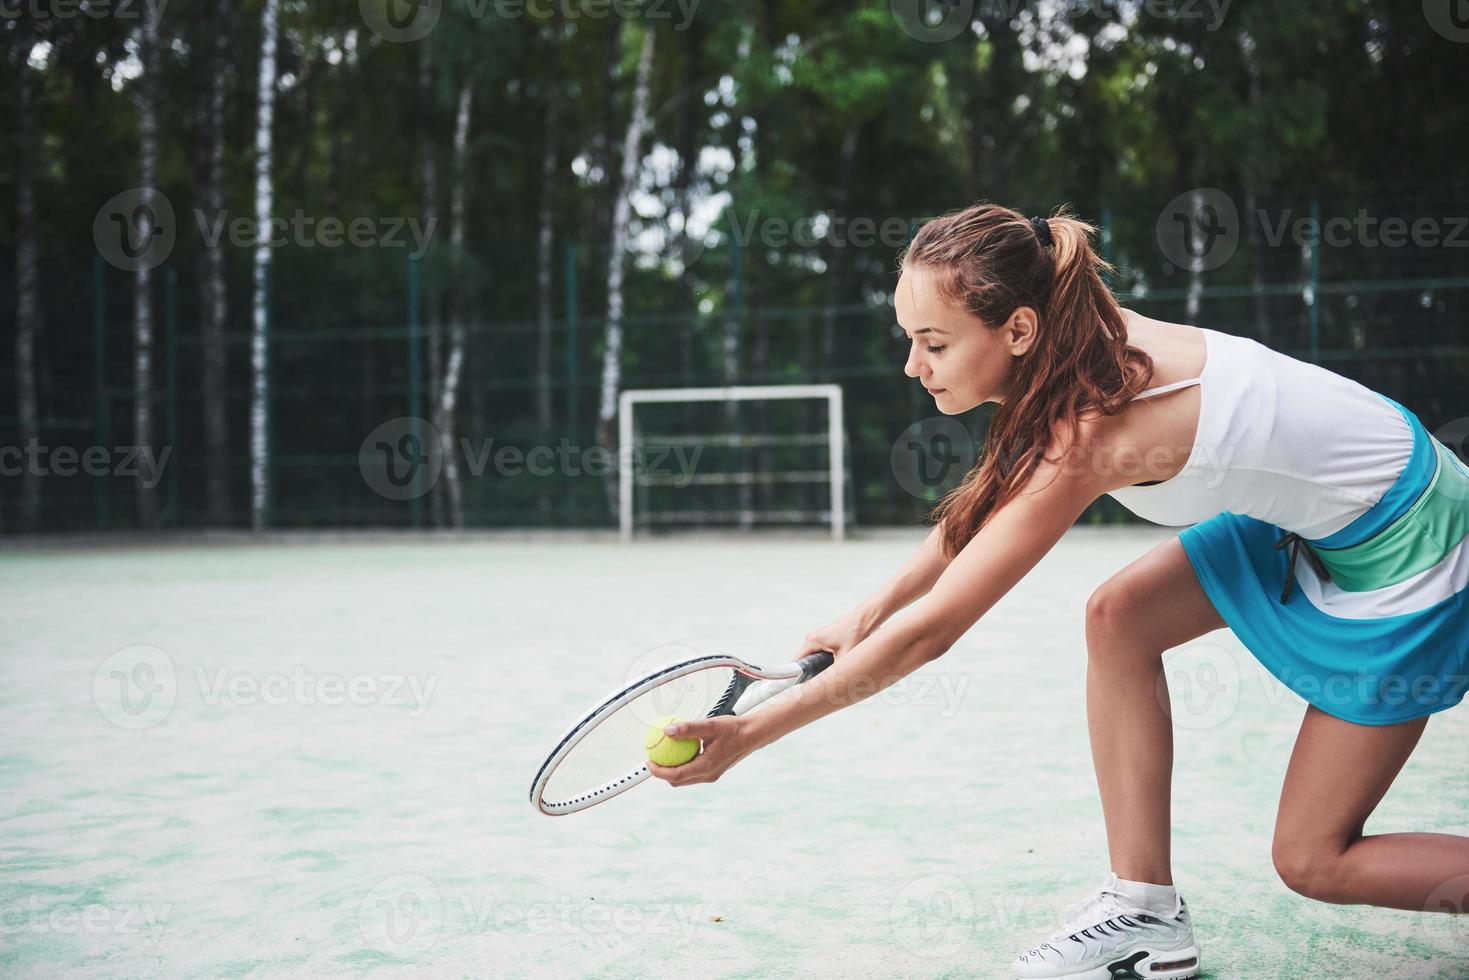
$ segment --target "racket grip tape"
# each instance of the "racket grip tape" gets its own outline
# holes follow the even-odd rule
[[[832,653],[823,651],[809,655],[800,659],[797,664],[801,669],[801,682],[805,682],[823,671],[833,663],[834,657]]]

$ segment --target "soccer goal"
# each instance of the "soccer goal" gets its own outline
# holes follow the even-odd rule
[[[626,390],[619,398],[619,502],[621,539],[632,540],[635,529],[661,525],[754,527],[758,525],[830,524],[832,539],[842,541],[846,527],[846,461],[842,389],[836,384],[815,384]]]

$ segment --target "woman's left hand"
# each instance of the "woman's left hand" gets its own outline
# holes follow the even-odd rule
[[[677,738],[702,738],[702,751],[687,763],[676,767],[665,767],[648,760],[647,767],[652,775],[674,786],[716,782],[723,773],[758,747],[751,738],[746,719],[732,715],[723,715],[710,718],[679,721],[668,729],[671,736]]]

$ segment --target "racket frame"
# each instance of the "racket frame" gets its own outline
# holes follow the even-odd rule
[[[568,729],[539,769],[530,789],[530,802],[542,813],[554,817],[582,810],[620,794],[651,776],[645,763],[567,802],[549,803],[543,799],[543,793],[557,767],[582,739],[606,718],[637,698],[663,684],[698,671],[726,667],[733,669],[735,674],[723,695],[705,717],[725,715],[742,715],[779,693],[814,676],[831,664],[834,655],[824,651],[805,656],[797,661],[771,668],[762,668],[730,655],[708,655],[669,665],[631,684],[603,700]]]

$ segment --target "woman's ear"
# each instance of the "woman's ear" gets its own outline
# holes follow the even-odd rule
[[[1006,344],[1013,356],[1024,355],[1036,342],[1038,327],[1038,315],[1034,308],[1029,306],[1020,306],[1011,314],[1004,327]]]

